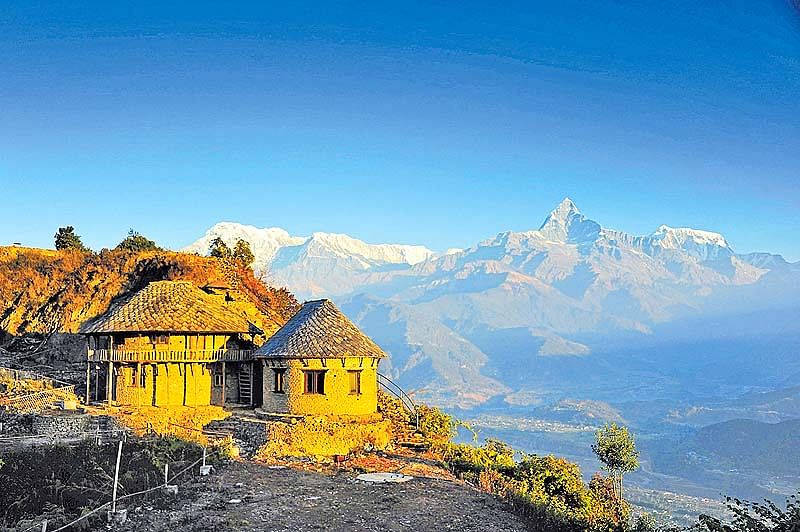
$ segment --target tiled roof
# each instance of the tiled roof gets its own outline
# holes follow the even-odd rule
[[[385,357],[385,353],[338,309],[331,301],[325,299],[306,302],[298,313],[294,316],[265,343],[254,355],[258,357],[300,358]]]
[[[246,333],[251,329],[248,320],[243,316],[230,310],[214,296],[208,295],[189,281],[158,281],[149,283],[146,287],[132,295],[116,303],[104,314],[83,324],[80,332],[84,334],[119,332],[167,332]]]

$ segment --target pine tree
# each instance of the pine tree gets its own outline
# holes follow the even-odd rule
[[[232,253],[230,249],[226,243],[219,237],[218,237],[211,241],[209,251],[210,255],[220,259],[227,260],[232,257]]]
[[[246,267],[250,267],[255,261],[255,257],[248,242],[242,239],[238,239],[235,245],[232,256],[235,261]]]

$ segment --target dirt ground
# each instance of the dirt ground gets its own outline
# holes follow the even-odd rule
[[[526,527],[521,519],[512,514],[503,502],[487,494],[479,492],[457,481],[416,477],[408,482],[395,484],[372,484],[356,480],[357,472],[343,470],[330,475],[243,461],[229,463],[211,476],[199,478],[181,486],[179,495],[169,503],[142,502],[128,505],[129,521],[115,530],[143,532],[168,530],[179,531],[296,531],[319,530],[346,531],[525,531]]]

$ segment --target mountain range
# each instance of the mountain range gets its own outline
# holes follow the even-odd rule
[[[423,246],[367,243],[346,235],[317,232],[308,237],[293,236],[281,228],[260,228],[229,222],[218,223],[182,251],[206,254],[212,239],[219,237],[231,246],[239,237],[248,241],[257,257],[253,268],[271,284],[285,286],[302,299],[330,297],[391,355],[388,374],[427,400],[451,407],[471,408],[490,405],[498,398],[508,405],[539,403],[550,394],[574,392],[571,378],[634,350],[612,372],[628,374],[632,363],[672,342],[705,341],[707,351],[697,359],[717,360],[715,348],[708,347],[708,338],[739,337],[753,331],[754,338],[769,341],[783,324],[796,332],[795,313],[800,288],[800,263],[790,263],[774,253],[735,253],[723,235],[708,231],[662,225],[649,235],[639,236],[604,227],[584,215],[568,197],[551,212],[537,230],[502,232],[469,248],[435,252]],[[638,362],[652,376],[656,390],[674,379],[675,367]],[[749,367],[739,354],[728,351],[732,364],[721,368],[722,373]],[[765,376],[765,380],[752,382],[768,389],[777,376]],[[788,357],[789,369],[800,372],[796,357]],[[716,319],[716,330],[697,325]],[[602,386],[591,399],[606,398]],[[744,328],[737,316],[750,316]],[[672,355],[676,363],[686,354]]]

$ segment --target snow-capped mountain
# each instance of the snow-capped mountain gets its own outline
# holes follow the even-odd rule
[[[551,212],[537,230],[502,232],[469,248],[436,253],[422,246],[366,243],[346,235],[314,232],[310,237],[295,237],[279,228],[262,229],[230,223],[217,224],[185,250],[204,253],[215,236],[232,245],[238,237],[249,241],[256,257],[255,269],[265,272],[270,283],[286,286],[300,298],[331,297],[392,355],[390,371],[400,382],[431,395],[435,401],[466,406],[483,403],[493,396],[519,392],[520,383],[544,358],[584,356],[606,351],[613,345],[628,347],[634,339],[648,338],[669,323],[725,312],[757,307],[761,292],[769,291],[771,305],[779,298],[790,303],[800,287],[800,267],[768,253],[736,254],[722,235],[707,231],[662,225],[651,234],[639,236],[604,227],[584,215],[568,197]]]
[[[262,228],[229,222],[222,222],[214,225],[199,239],[181,250],[190,253],[207,254],[211,243],[216,238],[220,238],[231,247],[239,239],[244,239],[249,243],[255,256],[254,268],[257,272],[265,274],[272,284],[289,286],[300,298],[319,297],[351,292],[361,282],[363,273],[400,266],[411,266],[434,256],[434,252],[422,246],[395,244],[369,244],[344,234],[316,232],[309,237],[292,236],[282,228]]]

